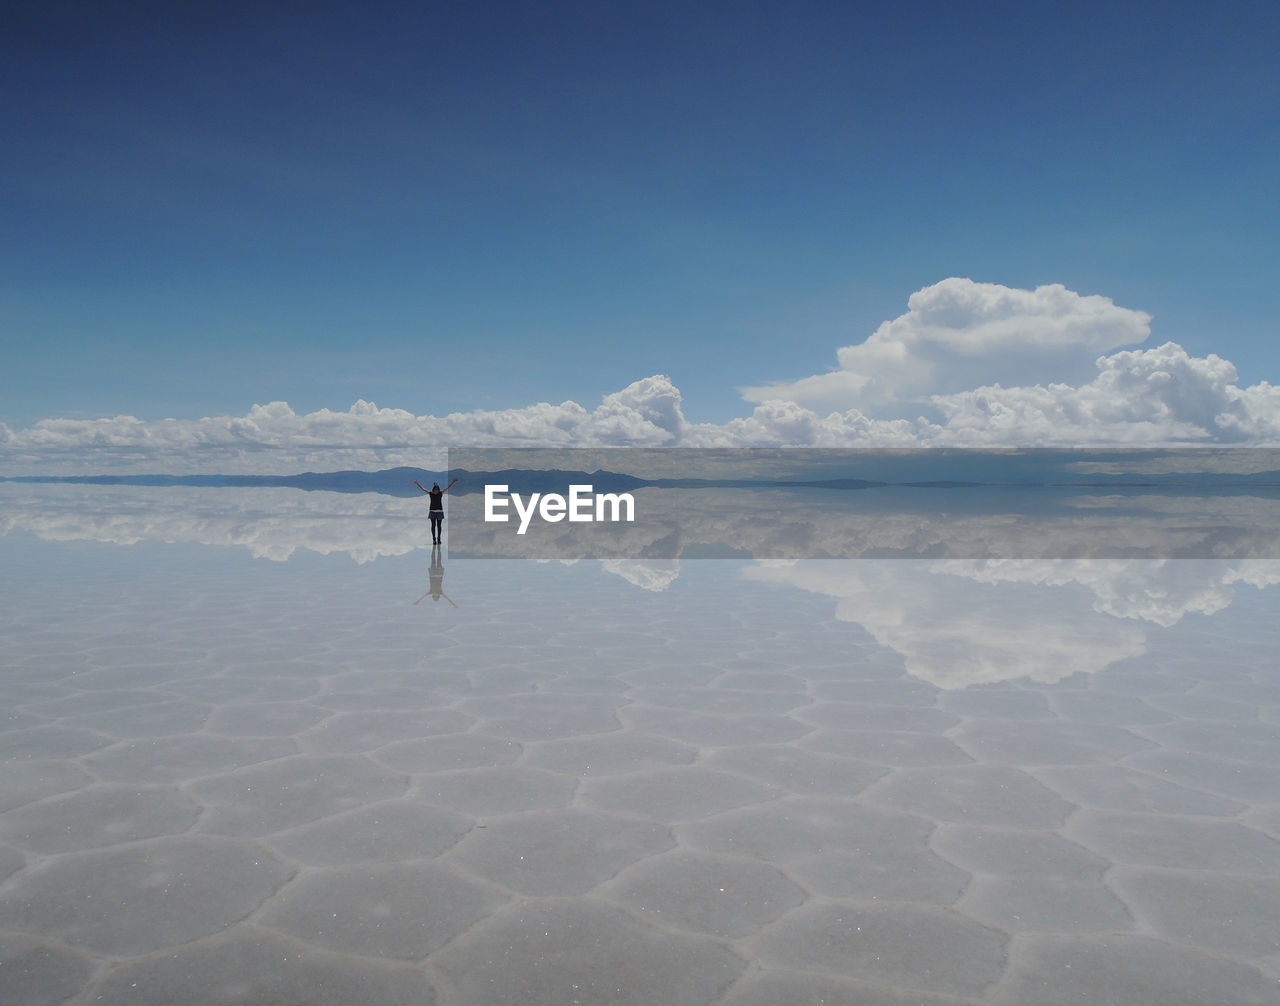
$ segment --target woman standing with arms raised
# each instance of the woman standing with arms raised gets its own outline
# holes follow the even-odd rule
[[[459,480],[456,476],[443,490],[436,481],[431,489],[429,491],[414,479],[414,484],[430,497],[429,515],[431,526],[433,544],[440,544],[442,536],[442,524],[444,516],[443,501],[444,494]]]

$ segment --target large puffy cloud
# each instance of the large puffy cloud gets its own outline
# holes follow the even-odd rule
[[[934,395],[958,392],[981,385],[1022,385],[1055,380],[1069,382],[1088,380],[1099,353],[1144,341],[1149,336],[1151,315],[1117,306],[1106,296],[1082,296],[1055,283],[1031,291],[951,277],[911,295],[906,313],[884,323],[864,342],[838,350],[839,370],[793,382],[745,389],[743,397],[752,402],[784,400],[821,411],[857,409],[862,414],[879,418],[897,416]]]
[[[687,432],[687,440],[826,446],[1074,446],[1116,444],[1280,444],[1280,388],[1264,383],[1242,389],[1233,363],[1216,355],[1193,357],[1176,344],[1106,353],[1148,338],[1151,316],[1118,306],[1104,296],[1082,296],[1057,284],[1026,291],[953,277],[912,294],[904,315],[883,323],[865,342],[839,350],[840,370],[794,382],[747,389],[743,397],[759,404],[752,416],[713,429],[699,428]]]

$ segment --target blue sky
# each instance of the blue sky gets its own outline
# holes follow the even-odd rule
[[[574,400],[587,408],[646,375],[669,374],[691,422],[721,423],[751,413],[737,389],[803,379],[836,366],[836,353],[905,311],[911,293],[953,276],[1025,290],[1052,283],[1154,316],[1151,345],[1173,340],[1194,358],[1216,353],[1234,362],[1241,386],[1280,378],[1276,331],[1280,156],[1280,5],[1163,3],[1101,4],[483,4],[301,5],[43,4],[10,15],[0,48],[0,106],[7,154],[0,162],[0,421],[17,430],[46,418],[244,416],[252,405],[283,399],[301,413],[368,400],[423,416]]]

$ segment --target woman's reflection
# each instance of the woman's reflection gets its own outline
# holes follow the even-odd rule
[[[433,543],[429,573],[430,578],[428,590],[413,603],[416,605],[429,596],[437,603],[442,597],[454,607],[459,607],[443,590],[443,584],[444,568],[442,562],[440,543]]]

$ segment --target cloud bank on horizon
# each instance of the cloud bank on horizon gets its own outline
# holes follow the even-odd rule
[[[1029,291],[951,277],[911,295],[906,313],[884,323],[862,343],[838,350],[839,369],[801,379],[743,390],[754,412],[720,425],[686,420],[681,392],[666,375],[650,375],[608,395],[591,411],[574,401],[430,416],[358,401],[348,412],[297,413],[284,402],[256,405],[245,415],[147,421],[128,416],[89,420],[52,418],[17,431],[0,424],[0,474],[73,474],[89,472],[256,473],[417,465],[442,468],[447,446],[838,447],[1280,445],[1280,388],[1267,382],[1240,388],[1235,365],[1219,356],[1193,357],[1175,343],[1132,349],[1150,337],[1152,317],[1099,296],[1083,296],[1056,284]]]

